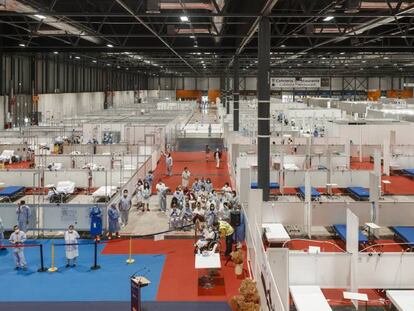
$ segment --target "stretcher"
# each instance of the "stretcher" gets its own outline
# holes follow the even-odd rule
[[[320,198],[320,194],[315,187],[311,187],[311,199],[314,200]],[[304,198],[305,196],[305,186],[302,186],[298,188],[298,193],[300,197]]]
[[[75,183],[71,181],[60,181],[55,188],[54,186],[50,187],[50,191],[48,193],[48,198],[51,204],[52,203],[64,203],[69,197],[71,195],[75,192]]]
[[[346,238],[347,228],[345,224],[336,224],[332,226],[336,232],[341,240],[346,241]],[[358,240],[360,244],[364,244],[369,242],[367,235],[366,237],[361,230],[359,230],[358,235]]]
[[[26,187],[20,186],[9,186],[1,190],[0,191],[0,196],[3,200],[3,198],[7,198],[10,201],[12,201],[12,199],[16,199],[19,196],[24,194],[25,188]]]
[[[370,195],[369,191],[367,188],[359,187],[348,187],[347,189],[348,191],[351,195],[352,196],[358,200],[368,200]]]
[[[93,192],[92,196],[94,200],[94,202],[99,200],[100,199],[105,198],[103,199],[108,198],[110,199],[117,191],[117,187],[115,186],[101,186],[94,192]]]
[[[397,236],[402,240],[407,243],[410,243],[408,244],[410,247],[414,247],[414,227],[412,226],[396,226],[392,227],[392,229]]]
[[[270,182],[269,185],[269,189],[279,189],[279,184],[275,182]],[[258,189],[258,182],[252,182],[251,185],[251,189]]]

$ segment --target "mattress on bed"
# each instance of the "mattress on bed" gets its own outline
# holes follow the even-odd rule
[[[8,197],[13,196],[20,192],[24,191],[25,187],[21,186],[10,186],[5,188],[1,190],[0,191],[0,196],[4,196]]]
[[[361,198],[369,198],[369,196],[370,194],[368,189],[363,187],[348,187],[347,190],[352,193]]]
[[[59,181],[56,187],[56,191],[60,193],[69,194],[73,194],[75,190],[75,183],[71,181]]]
[[[403,169],[403,172],[409,175],[414,176],[414,169]]]
[[[112,197],[116,192],[117,191],[117,187],[115,186],[101,186],[91,195],[94,197],[100,197],[107,196]]]
[[[341,239],[341,240],[346,241],[346,237],[347,229],[345,224],[337,224],[333,226],[338,235]],[[368,238],[359,230],[358,235],[358,239],[359,243],[366,243],[368,242]]]
[[[279,189],[279,184],[275,182],[270,182],[269,185],[269,189]],[[251,189],[258,189],[258,182],[252,182],[251,185]]]
[[[392,227],[393,231],[402,239],[406,242],[411,243],[408,245],[413,246],[414,246],[414,227],[412,226],[394,226],[396,227]]]
[[[320,197],[320,193],[318,192],[316,188],[312,187],[311,188],[311,197]],[[301,195],[305,196],[305,186],[302,186],[298,188],[299,191]]]

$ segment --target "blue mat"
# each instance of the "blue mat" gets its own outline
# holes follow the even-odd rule
[[[346,237],[347,229],[345,224],[337,224],[333,226],[334,228],[341,240],[346,241]],[[368,242],[368,238],[359,230],[359,235],[358,237],[359,243],[366,243]]]
[[[414,176],[414,169],[403,169],[403,172],[407,174],[407,175]]]
[[[25,187],[21,186],[10,186],[5,188],[1,190],[0,191],[0,196],[2,196],[11,197],[25,190]]]
[[[311,198],[318,198],[320,197],[320,193],[318,192],[316,188],[312,187],[311,188]],[[305,188],[306,187],[302,186],[298,188],[299,194],[304,197],[305,195]]]
[[[269,185],[269,189],[279,189],[279,184],[275,182],[270,182]],[[251,185],[251,189],[258,189],[258,182],[252,182]]]
[[[94,245],[83,245],[79,250],[78,266],[74,268],[66,268],[65,252],[64,247],[55,247],[56,253],[55,265],[60,269],[54,273],[46,272],[42,273],[36,272],[40,266],[39,247],[26,248],[25,254],[28,265],[28,271],[15,271],[12,255],[12,250],[0,251],[0,279],[3,285],[8,283],[0,291],[0,302],[33,301],[130,301],[130,289],[129,276],[139,270],[138,274],[146,276],[152,283],[143,289],[142,294],[143,301],[155,301],[160,281],[161,274],[165,261],[165,255],[134,255],[135,263],[130,265],[126,264],[127,255],[104,255],[98,254],[98,263],[102,268],[93,272],[90,268],[93,264]],[[51,241],[43,241],[45,254],[45,265],[50,266]],[[55,240],[55,243],[62,243],[64,240]],[[99,245],[100,253],[105,245]],[[37,241],[27,241],[31,244]]]
[[[392,227],[393,231],[405,242],[410,243],[409,245],[410,247],[414,247],[414,227],[410,226],[394,226],[396,227]]]
[[[361,199],[364,198],[369,198],[369,190],[365,188],[361,187],[348,187],[347,190],[356,196]]]

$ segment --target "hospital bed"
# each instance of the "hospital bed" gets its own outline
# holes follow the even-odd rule
[[[414,248],[414,227],[412,226],[395,226],[391,228],[394,232],[400,239],[409,244],[407,244],[409,247]]]
[[[279,184],[275,182],[270,182],[269,185],[269,189],[279,189]],[[252,182],[251,185],[251,189],[258,189],[258,182]]]
[[[64,203],[75,191],[75,183],[71,181],[60,181],[55,188],[52,184],[50,187],[50,191],[48,193],[48,198],[51,204],[52,203]]]
[[[92,196],[94,200],[94,202],[98,201],[102,199],[110,199],[116,193],[118,188],[115,186],[101,186],[94,192],[93,192]]]
[[[311,200],[315,200],[320,198],[320,194],[315,187],[311,187]],[[298,189],[298,193],[300,197],[304,199],[305,197],[305,186],[300,186]]]
[[[47,168],[51,171],[58,171],[63,169],[63,163],[59,163],[53,162],[49,164],[48,163]]]
[[[414,310],[414,290],[386,290],[386,295],[395,308],[399,311],[410,311]]]
[[[0,156],[0,162],[16,162],[20,160],[20,157],[14,154],[14,150],[3,150],[3,151]]]
[[[345,224],[334,224],[333,227],[335,231],[338,235],[341,240],[345,242],[346,242],[346,240],[347,228]],[[359,229],[358,236],[358,241],[360,244],[364,244],[369,242],[368,237],[364,235],[362,231],[360,230]]]
[[[369,199],[370,194],[368,189],[363,187],[348,187],[347,189],[348,191],[351,195],[354,198],[361,201],[365,201]]]
[[[299,167],[295,164],[285,163],[283,166],[284,170],[290,170],[294,171],[299,170]]]
[[[404,169],[402,170],[404,174],[405,175],[410,177],[414,177],[414,169]]]
[[[24,195],[25,187],[21,186],[9,186],[1,190],[0,191],[0,196],[1,200],[6,199],[10,202]]]
[[[274,246],[274,244],[281,244],[285,242],[290,240],[290,237],[288,233],[284,227],[283,224],[277,223],[264,223],[262,224],[263,234],[264,239],[269,245],[270,246]]]
[[[93,171],[104,171],[105,169],[105,167],[101,165],[98,165],[94,163],[88,163],[83,166],[82,165],[82,169],[91,169]]]
[[[321,290],[319,286],[290,286],[290,292],[292,299],[297,311],[333,311],[326,299]]]

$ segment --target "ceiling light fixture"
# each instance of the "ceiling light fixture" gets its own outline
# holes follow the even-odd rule
[[[46,17],[42,15],[36,14],[34,16],[39,19],[44,20],[42,19],[46,19]]]
[[[332,16],[328,16],[324,18],[323,21],[329,21],[334,19],[334,17]]]
[[[20,43],[19,46],[21,47],[25,47],[26,45],[22,43]]]
[[[181,16],[180,19],[182,22],[188,22],[189,20],[188,16]]]
[[[78,56],[74,56],[76,57],[74,58],[79,60],[81,58]]]
[[[111,48],[115,47],[111,44],[107,44],[107,47]]]
[[[60,53],[56,51],[54,51],[54,52],[52,53],[56,55]]]

